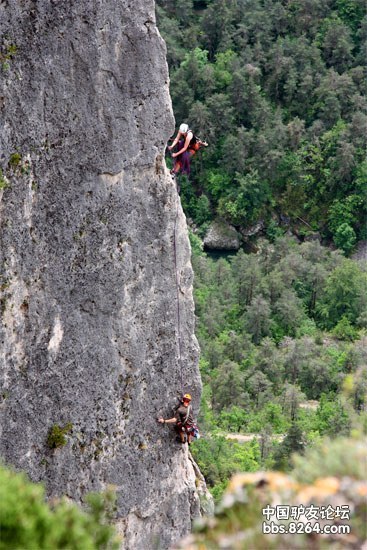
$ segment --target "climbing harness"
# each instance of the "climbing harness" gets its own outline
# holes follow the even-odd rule
[[[191,430],[191,424],[188,425],[188,427],[186,427],[191,411],[191,405],[188,405],[187,410],[187,412],[184,419],[183,420],[178,422],[177,425],[180,430],[181,431],[185,431],[187,432]]]
[[[189,424],[187,424],[189,416],[191,412],[191,404],[189,404],[187,408],[187,412],[184,420],[180,423],[179,427],[181,431],[183,431],[187,434],[191,434],[194,439],[199,439],[200,435],[199,430],[197,424],[196,425],[194,421]]]

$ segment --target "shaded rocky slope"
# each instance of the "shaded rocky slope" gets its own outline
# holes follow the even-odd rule
[[[1,372],[1,458],[28,472],[32,479],[45,481],[50,496],[65,494],[80,501],[87,492],[114,484],[118,497],[117,521],[127,548],[167,547],[190,529],[190,516],[198,514],[195,474],[185,450],[176,445],[170,432],[155,422],[158,414],[170,415],[179,391],[190,389],[197,407],[201,388],[197,363],[190,256],[185,219],[174,187],[163,160],[164,145],[175,128],[169,96],[164,44],[155,26],[153,2],[83,0],[79,2],[5,0],[0,5],[1,51],[0,110],[1,119],[0,242]],[[65,428],[66,444],[52,449],[46,439],[52,428]],[[176,233],[181,327],[178,331],[174,237]],[[181,339],[182,370],[178,358],[178,335]]]

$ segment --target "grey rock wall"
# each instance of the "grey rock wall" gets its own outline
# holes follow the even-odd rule
[[[86,493],[114,484],[118,498],[117,523],[125,538],[125,549],[166,548],[190,529],[191,517],[198,514],[199,502],[195,487],[195,473],[185,449],[175,443],[171,430],[156,423],[159,414],[170,415],[180,390],[192,392],[194,407],[198,408],[201,386],[197,365],[198,349],[195,338],[190,253],[186,224],[177,193],[163,161],[165,143],[174,130],[164,44],[155,26],[153,1],[141,0],[1,0],[0,5],[0,240],[0,356],[1,378],[0,403],[0,456],[8,463],[27,471],[33,480],[45,482],[49,496],[65,495],[82,502]],[[68,426],[65,445],[51,450],[46,443],[50,428]],[[180,302],[181,328],[177,326],[177,298]],[[178,337],[181,336],[182,368],[179,361]],[[177,293],[174,241],[179,285]]]

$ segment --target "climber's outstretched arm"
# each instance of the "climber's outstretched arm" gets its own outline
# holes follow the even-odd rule
[[[161,423],[177,423],[177,419],[174,417],[170,419],[166,419],[166,420],[161,417],[162,418],[158,418],[158,422]]]

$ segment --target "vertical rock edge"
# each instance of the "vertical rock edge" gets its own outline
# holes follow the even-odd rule
[[[155,423],[158,414],[170,415],[180,390],[191,391],[198,409],[201,387],[198,366],[198,346],[195,338],[190,250],[185,219],[178,196],[164,163],[164,146],[174,127],[169,94],[165,47],[155,25],[154,2],[104,1],[58,2],[8,0],[0,5],[1,53],[16,50],[0,80],[0,162],[6,184],[0,191],[1,392],[0,455],[8,463],[28,472],[32,480],[45,482],[49,496],[65,495],[82,503],[86,493],[114,484],[118,498],[117,524],[124,537],[124,548],[144,549],[156,544],[165,549],[190,530],[192,517],[200,513],[194,471],[185,448],[178,447],[171,432]],[[65,445],[51,449],[46,440],[53,426],[66,430]],[[178,330],[174,238],[176,242],[181,325]],[[182,340],[182,387],[177,342],[179,335]]]

